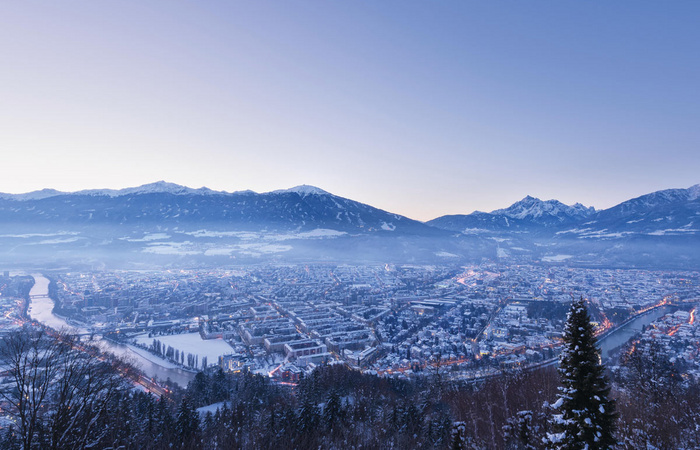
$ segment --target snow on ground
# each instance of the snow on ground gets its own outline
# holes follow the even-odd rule
[[[183,233],[197,238],[210,237],[235,237],[245,241],[263,241],[274,242],[298,239],[312,239],[333,238],[348,234],[346,232],[330,229],[319,228],[310,231],[282,233],[277,234],[273,233],[240,231],[222,231],[200,230]]]
[[[219,402],[213,404],[198,408],[195,410],[200,414],[201,418],[205,416],[207,412],[210,412],[212,415],[215,414],[217,409],[222,409],[225,403],[230,409],[232,403],[228,402]]]
[[[700,230],[694,229],[685,228],[682,228],[678,229],[672,229],[660,230],[648,233],[648,235],[661,236],[667,235],[668,234],[673,235],[689,233],[694,233]]]
[[[504,249],[500,247],[498,247],[497,250],[497,257],[500,258],[504,258],[509,256],[509,253]]]
[[[381,229],[387,231],[394,231],[396,228],[396,226],[391,223],[382,222]]]
[[[127,344],[128,349],[153,363],[165,368],[176,368],[181,367],[165,359],[159,357],[145,350],[140,348],[133,345]]]
[[[342,236],[348,233],[330,229],[323,229],[319,228],[308,232],[298,233],[295,238],[314,238],[333,237]]]
[[[570,255],[561,254],[557,255],[549,255],[542,257],[542,261],[547,262],[559,262],[564,261],[573,257],[573,255]]]
[[[210,248],[206,250],[205,249],[204,255],[209,256],[228,256],[232,254],[232,253],[236,251],[235,247],[226,246],[228,247],[222,247]]]
[[[237,237],[242,240],[247,240],[256,239],[260,237],[258,233],[242,231],[215,231],[203,229],[192,232],[184,232],[183,234],[189,235],[197,238],[204,237]]]
[[[260,256],[263,254],[268,254],[285,252],[290,250],[294,247],[287,245],[261,243],[247,243],[245,244],[211,247],[204,251],[204,255],[209,256],[229,256],[236,253],[252,256]]]
[[[52,244],[56,244],[71,243],[85,238],[77,237],[73,237],[71,238],[66,238],[60,239],[62,238],[43,240],[35,243],[27,244],[30,245],[35,245],[33,244],[39,245],[48,244],[46,245]]]
[[[588,232],[592,230],[592,228],[572,228],[574,229],[565,230],[556,232],[557,235],[569,233],[580,234]]]
[[[336,230],[319,228],[310,231],[281,234],[275,234],[263,235],[261,239],[272,241],[282,241],[296,239],[312,239],[333,238],[348,234],[345,232],[338,231]]]
[[[183,352],[198,355],[200,364],[203,358],[207,357],[209,364],[218,362],[218,357],[225,354],[229,354],[234,352],[233,348],[222,339],[215,339],[203,340],[198,332],[184,334],[155,336],[150,338],[146,335],[140,336],[135,339],[139,344],[151,346],[154,339],[158,339],[165,347],[170,346]]]
[[[441,252],[436,252],[435,255],[441,257],[456,258],[460,257],[458,255],[451,253],[443,251],[439,251]]]
[[[462,234],[471,235],[469,234],[474,234],[487,233],[491,231],[487,229],[473,228],[467,228],[462,231]]]
[[[20,238],[24,239],[36,237],[48,237],[73,235],[74,236],[80,234],[77,232],[58,232],[56,233],[40,233],[20,234],[18,235],[14,234],[4,235],[0,235],[0,238]]]
[[[615,233],[610,232],[606,233],[607,230],[601,230],[599,231],[591,232],[582,234],[579,238],[621,238],[633,233],[630,232],[613,232]]]
[[[200,254],[200,251],[193,249],[192,242],[187,241],[183,242],[163,242],[148,244],[148,247],[144,248],[142,251],[146,253],[150,253],[166,255],[189,255]]]
[[[254,256],[262,254],[278,253],[287,251],[292,250],[293,247],[289,245],[272,244],[256,243],[251,243],[249,244],[241,244],[237,246],[240,253]]]
[[[147,242],[159,240],[169,239],[171,236],[165,233],[147,233],[141,238],[130,238],[126,237],[124,238],[120,238],[121,240],[125,240],[129,242]]]

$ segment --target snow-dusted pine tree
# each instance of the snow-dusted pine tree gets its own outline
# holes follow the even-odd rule
[[[549,443],[553,449],[579,450],[610,449],[616,444],[614,436],[616,415],[614,402],[608,398],[609,392],[608,382],[605,376],[589,315],[584,299],[573,300],[564,330],[564,346],[559,363],[559,372],[562,384],[557,400],[553,406],[555,413],[552,420],[554,428],[557,432],[549,435]]]

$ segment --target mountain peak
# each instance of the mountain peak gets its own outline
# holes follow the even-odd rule
[[[121,189],[92,189],[73,192],[66,192],[53,189],[44,189],[27,193],[19,194],[0,194],[1,198],[23,201],[38,200],[63,195],[80,195],[103,196],[116,197],[128,195],[133,195],[159,193],[167,193],[175,195],[194,195],[221,194],[226,192],[220,191],[214,191],[205,187],[195,189],[161,180],[153,183],[145,184],[140,186]]]
[[[65,194],[66,193],[53,189],[46,188],[40,190],[19,194],[0,194],[0,198],[23,201],[26,200],[40,200],[46,198],[52,197]]]
[[[134,187],[116,190],[112,189],[103,189],[87,190],[76,192],[76,194],[89,195],[104,195],[112,197],[124,196],[125,195],[163,193],[178,195],[208,194],[223,193],[223,192],[214,191],[205,187],[197,189],[190,188],[185,186],[161,180],[156,182]]]
[[[572,206],[566,205],[557,200],[549,200],[543,201],[538,198],[527,195],[526,197],[507,208],[492,211],[492,214],[506,216],[510,218],[517,219],[531,220],[536,219],[554,219],[559,222],[575,218],[580,218],[588,216],[596,212],[593,207],[588,208],[578,202]]]
[[[275,194],[296,193],[302,196],[311,195],[331,195],[330,193],[324,190],[314,186],[308,185],[300,185],[287,189],[273,191],[271,192]]]

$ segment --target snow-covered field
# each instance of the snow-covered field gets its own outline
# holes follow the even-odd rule
[[[175,364],[163,358],[157,356],[153,354],[146,350],[140,348],[133,345],[127,345],[130,351],[135,353],[153,363],[166,368],[175,368],[180,367]]]
[[[185,232],[175,231],[174,233],[191,236],[195,238],[231,238],[220,243],[206,242],[197,239],[180,242],[163,240],[172,237],[165,233],[153,233],[138,239],[121,238],[130,242],[146,242],[147,246],[141,250],[146,253],[166,255],[195,255],[202,254],[206,256],[227,256],[244,255],[257,257],[268,254],[284,253],[292,250],[293,246],[281,242],[296,240],[310,240],[331,239],[346,235],[346,232],[329,229],[318,228],[310,231],[282,233],[223,231],[200,230],[192,232]]]
[[[564,261],[573,257],[572,255],[558,254],[560,255],[552,255],[544,256],[542,257],[542,261],[547,262],[560,262]]]
[[[125,240],[129,242],[146,242],[160,240],[164,240],[172,237],[166,233],[147,233],[141,238],[128,238],[130,237],[121,238],[119,239]]]
[[[217,409],[222,409],[226,403],[226,405],[229,409],[230,408],[232,403],[228,402],[219,402],[213,404],[198,408],[197,407],[197,411],[203,419],[207,412],[209,412],[214,415]]]
[[[217,339],[203,340],[199,334],[195,332],[176,335],[169,335],[157,336],[149,338],[147,335],[140,336],[135,339],[137,343],[150,347],[154,339],[158,339],[165,347],[170,346],[183,352],[199,356],[200,364],[204,357],[207,357],[209,364],[216,363],[219,356],[231,353],[234,351],[232,347],[222,339]]]
[[[295,232],[283,233],[252,232],[248,231],[223,231],[201,230],[190,232],[184,232],[182,233],[197,238],[207,238],[216,237],[220,238],[227,237],[234,237],[244,241],[264,241],[273,242],[290,240],[309,239],[316,239],[333,238],[346,235],[346,232],[329,229],[319,228],[312,230],[303,232],[299,231]]]
[[[143,249],[143,252],[166,255],[194,255],[202,252],[192,248],[192,242],[186,241],[184,242],[165,242],[154,244],[149,244],[149,246]]]

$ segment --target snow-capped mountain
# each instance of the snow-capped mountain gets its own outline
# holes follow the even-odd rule
[[[139,187],[119,190],[91,190],[68,193],[49,191],[18,195],[0,195],[0,261],[59,260],[64,264],[89,257],[98,260],[170,262],[174,259],[207,264],[266,259],[360,261],[433,261],[440,258],[435,253],[452,255],[456,252],[448,242],[452,234],[411,219],[332,194],[310,185],[266,193],[247,191],[230,193],[215,191],[205,188],[195,189],[164,182],[159,182]]]
[[[497,257],[501,259],[523,262],[534,261],[562,262],[601,266],[683,267],[688,268],[700,268],[700,184],[686,189],[672,189],[655,192],[626,201],[609,209],[597,211],[578,204],[567,206],[555,200],[543,201],[529,196],[509,207],[488,213],[478,212],[466,215],[444,216],[431,220],[427,224],[469,236],[477,235],[498,242]]]
[[[490,213],[477,211],[467,215],[450,215],[440,217],[425,223],[436,227],[468,234],[482,233],[488,231],[531,231],[546,227],[554,227],[575,222],[592,216],[595,212],[594,207],[586,207],[579,203],[572,206],[566,205],[557,200],[551,200],[543,201],[528,195],[523,199],[506,208],[495,210]]]
[[[9,264],[48,262],[64,268],[80,260],[91,266],[107,263],[118,266],[238,264],[253,261],[302,261],[446,263],[493,261],[525,263],[541,262],[623,267],[700,267],[700,185],[651,193],[601,211],[578,204],[568,206],[556,200],[543,201],[529,196],[507,208],[464,215],[445,216],[423,223],[306,185],[265,193],[215,191],[207,188],[193,189],[164,181],[138,187],[118,190],[90,190],[68,193],[48,189],[26,194],[0,194],[0,261]]]
[[[558,224],[570,221],[585,219],[595,213],[595,208],[591,207],[586,207],[579,203],[569,206],[564,204],[557,200],[551,200],[543,201],[537,198],[528,196],[507,208],[492,211],[491,214],[505,216],[510,218],[534,222],[544,225]]]
[[[580,235],[603,234],[613,235],[617,234],[658,236],[667,235],[687,236],[692,235],[700,235],[700,185],[696,185],[686,189],[671,189],[654,192],[626,201],[608,209],[600,211],[571,233]]]
[[[111,189],[99,189],[85,190],[74,192],[65,192],[52,189],[47,189],[21,194],[0,194],[0,198],[4,199],[22,201],[36,200],[65,195],[83,195],[100,196],[117,197],[136,194],[168,193],[174,195],[218,194],[225,194],[225,192],[214,191],[204,187],[197,189],[190,188],[176,184],[163,181],[156,182],[136,187],[121,189],[117,190]]]
[[[295,187],[281,190],[276,190],[269,193],[276,194],[282,194],[295,193],[303,196],[310,195],[331,195],[330,193],[319,188],[314,186],[308,185],[300,185]]]
[[[7,194],[0,195],[0,222],[25,222],[86,226],[92,224],[111,225],[139,224],[156,222],[163,227],[173,226],[188,227],[214,223],[230,228],[251,229],[276,229],[280,230],[325,228],[357,233],[390,231],[400,233],[435,234],[436,230],[416,221],[329,193],[313,186],[305,186],[259,194],[251,191],[228,193],[204,188],[194,189],[163,181],[143,186],[118,190],[88,190],[71,193],[55,191],[40,191],[36,193],[15,195]]]

